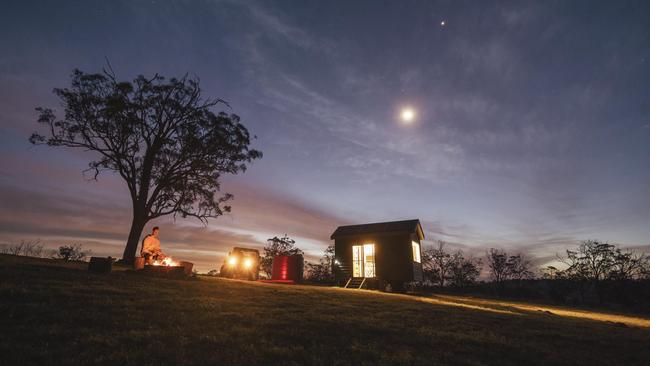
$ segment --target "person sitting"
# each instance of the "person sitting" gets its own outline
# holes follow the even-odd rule
[[[156,226],[152,228],[152,233],[146,236],[142,241],[141,256],[145,258],[145,264],[151,265],[156,261],[162,261],[166,256],[162,253],[160,245],[160,240],[158,239],[159,231],[159,227]]]

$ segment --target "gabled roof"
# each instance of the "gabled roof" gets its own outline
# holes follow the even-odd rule
[[[339,226],[331,236],[331,239],[344,236],[353,236],[366,234],[389,233],[417,233],[421,240],[425,239],[419,219],[412,219],[414,220],[409,220],[386,222],[374,223],[355,225]]]

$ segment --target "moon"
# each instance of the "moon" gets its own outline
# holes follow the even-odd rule
[[[416,114],[415,110],[409,107],[408,107],[401,109],[400,116],[401,120],[406,124],[410,124],[415,118]]]

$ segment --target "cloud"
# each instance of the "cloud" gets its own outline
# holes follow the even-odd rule
[[[315,42],[313,38],[302,29],[294,27],[283,21],[277,16],[271,13],[269,9],[264,9],[258,4],[248,2],[245,6],[253,17],[257,25],[265,31],[264,33],[277,37],[296,46],[304,48],[311,48],[315,46]]]

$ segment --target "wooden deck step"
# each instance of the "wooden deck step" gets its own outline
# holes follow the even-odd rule
[[[345,288],[352,288],[359,289],[363,286],[365,282],[365,278],[363,277],[351,277],[347,282],[345,286]]]

